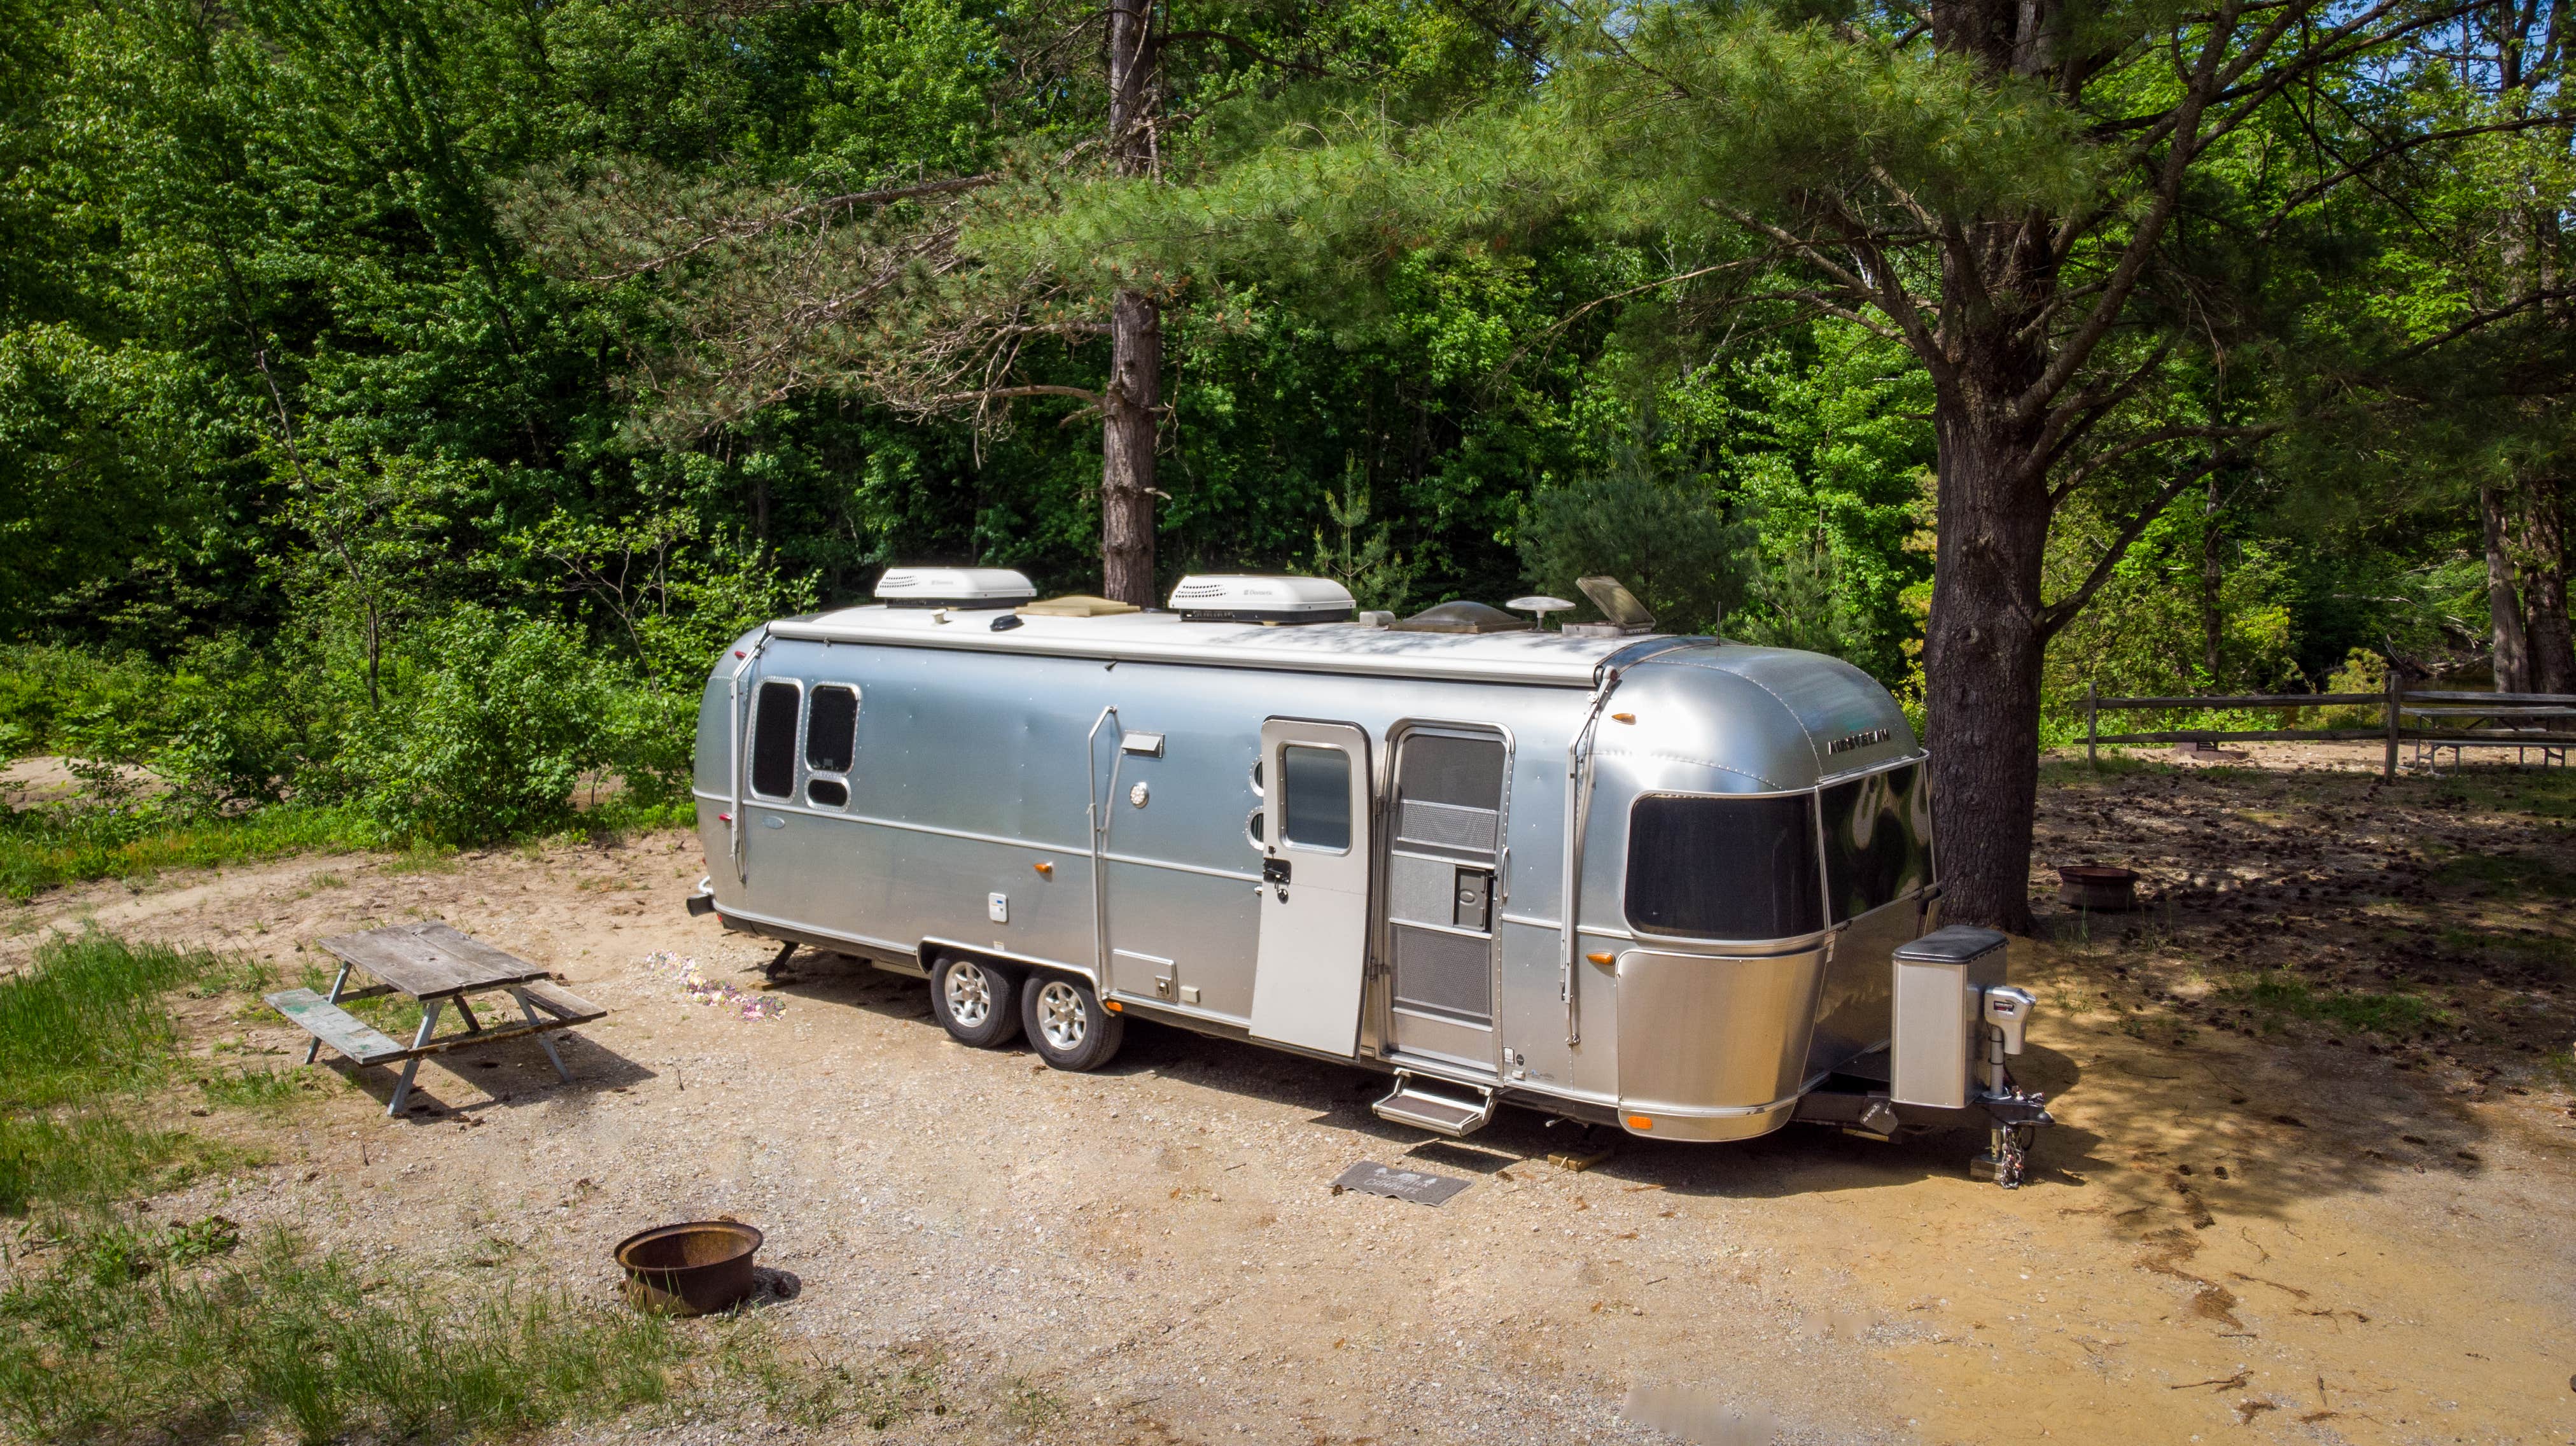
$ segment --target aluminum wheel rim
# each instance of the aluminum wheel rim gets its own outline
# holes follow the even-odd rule
[[[989,978],[979,966],[969,961],[951,965],[944,982],[944,995],[951,1017],[962,1027],[971,1029],[981,1026],[992,1012],[992,993]]]
[[[1070,1052],[1080,1047],[1087,1033],[1087,1013],[1080,995],[1073,985],[1054,980],[1043,987],[1037,997],[1040,1032],[1050,1046],[1061,1052]]]

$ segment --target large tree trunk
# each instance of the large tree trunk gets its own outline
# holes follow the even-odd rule
[[[1968,303],[1968,289],[1997,294],[2004,277],[2020,284],[2019,298],[2035,308],[2051,286],[2041,251],[2045,229],[1988,224],[1971,243],[1981,281],[1953,254],[1944,270],[1945,313],[1976,329],[1958,344],[1959,365],[1936,382],[1937,550],[1925,654],[1929,746],[1936,801],[1936,854],[1947,919],[2027,933],[2033,928],[2028,892],[2038,773],[2037,738],[2044,652],[2042,578],[2051,508],[2044,469],[2035,464],[2041,424],[2012,414],[2011,402],[2029,389],[2046,366],[2023,311]]]
[[[2484,538],[2493,656],[2494,687],[2501,692],[2531,691],[2528,644],[2510,556],[2507,548],[2503,499],[2494,487],[2481,487],[2479,499]]]
[[[2523,489],[2524,511],[2520,533],[2522,600],[2529,619],[2526,634],[2532,692],[2576,693],[2576,640],[2572,640],[2567,591],[2564,504],[2560,480],[2551,474],[2528,479]]]
[[[1104,596],[1143,607],[1156,605],[1154,508],[1162,342],[1158,305],[1140,292],[1120,291],[1112,302],[1112,370],[1103,400],[1103,475],[1101,492]],[[1152,32],[1151,0],[1112,0],[1109,14],[1110,146],[1119,173],[1138,177],[1152,173],[1155,143],[1149,117],[1158,92],[1159,46]]]
[[[1158,307],[1143,295],[1124,290],[1115,297],[1112,318],[1112,375],[1104,397],[1103,472],[1102,488],[1104,596],[1143,607],[1157,605],[1154,519],[1161,335]]]

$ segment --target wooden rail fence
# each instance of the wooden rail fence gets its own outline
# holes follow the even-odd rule
[[[2576,695],[2407,690],[2393,673],[2384,691],[2374,693],[2103,698],[2088,684],[2085,707],[2087,761],[2094,763],[2101,744],[2212,743],[2243,741],[2347,741],[2385,739],[2383,778],[2395,778],[2401,743],[2415,743],[2419,759],[2440,749],[2491,748],[2541,749],[2545,762],[2563,766],[2576,739]],[[2255,730],[2184,729],[2100,734],[2099,713],[2106,710],[2302,709],[2334,706],[2367,706],[2379,708],[2383,720],[2377,727]]]

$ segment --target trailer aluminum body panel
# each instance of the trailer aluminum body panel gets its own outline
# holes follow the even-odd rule
[[[714,909],[730,927],[835,949],[913,973],[953,955],[1039,979],[1078,979],[1111,1008],[1377,1070],[1668,1138],[1734,1140],[1778,1129],[1828,1079],[1871,1076],[1892,1035],[1893,950],[1937,926],[1928,772],[1904,713],[1871,678],[1837,659],[1703,638],[1403,632],[1362,622],[1259,627],[1146,612],[1091,617],[873,606],[778,621],[739,639],[711,674],[701,708],[695,784]],[[1427,1105],[1425,1126],[1479,1112]]]

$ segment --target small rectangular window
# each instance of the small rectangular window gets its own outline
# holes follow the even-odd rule
[[[805,755],[807,766],[817,772],[846,774],[853,764],[855,749],[855,728],[859,710],[859,694],[852,688],[834,685],[817,686],[811,693],[806,730]]]
[[[1295,846],[1346,852],[1351,845],[1352,825],[1350,802],[1351,760],[1347,752],[1332,748],[1290,745],[1283,749],[1283,841]]]
[[[1931,830],[1924,766],[1912,763],[1828,787],[1821,794],[1827,886],[1834,920],[1839,923],[1881,907],[1932,881]]]
[[[1818,932],[1824,925],[1813,794],[1753,797],[1646,796],[1632,806],[1625,888],[1627,917],[1637,930],[1699,938],[1752,941],[1778,939]]]
[[[754,794],[787,799],[794,793],[797,731],[801,687],[795,682],[773,680],[762,683],[756,698],[751,756],[750,785]]]

